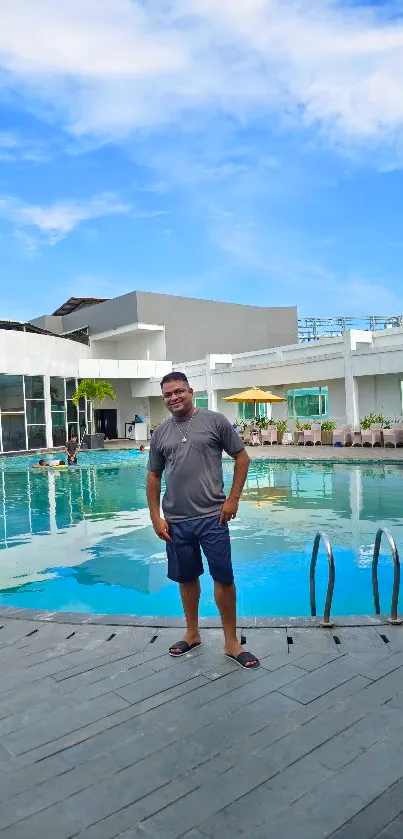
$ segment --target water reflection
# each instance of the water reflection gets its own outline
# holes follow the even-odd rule
[[[165,553],[150,527],[145,494],[145,462],[133,461],[128,465],[111,468],[91,466],[67,471],[4,470],[0,472],[0,586],[2,602],[39,608],[63,608],[105,612],[117,611],[147,614],[180,614],[180,606],[175,587],[167,582]],[[403,519],[401,511],[401,492],[403,468],[399,466],[344,466],[340,464],[302,464],[255,462],[251,466],[238,517],[231,528],[241,614],[307,614],[306,577],[313,538],[317,530],[325,530],[333,542],[338,572],[335,596],[339,613],[371,611],[370,566],[377,525],[389,527],[400,545],[403,540]],[[211,583],[204,579],[202,614],[214,614]],[[224,469],[226,486],[232,479],[232,464],[226,463]],[[325,582],[325,571],[321,565],[318,569],[318,586]],[[380,581],[382,597],[382,571],[380,567]]]

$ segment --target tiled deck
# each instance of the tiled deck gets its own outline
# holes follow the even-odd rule
[[[244,672],[222,657],[220,629],[203,630],[203,646],[192,655],[176,661],[166,654],[167,646],[178,638],[178,629],[50,623],[2,618],[0,622],[0,834],[3,839],[113,839],[202,839],[244,837],[251,839],[324,839],[389,839],[403,837],[403,627],[384,626],[365,627],[245,629],[246,644],[262,658],[262,667],[256,672]]]

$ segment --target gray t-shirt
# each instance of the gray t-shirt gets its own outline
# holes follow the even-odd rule
[[[223,488],[222,453],[224,451],[232,457],[244,448],[242,440],[222,413],[198,409],[194,415],[192,421],[169,418],[162,423],[154,432],[151,439],[148,467],[149,471],[161,474],[165,471],[166,489],[162,503],[163,512],[167,521],[173,522],[216,515],[220,510],[225,499]],[[182,436],[186,436],[186,442],[182,441]]]

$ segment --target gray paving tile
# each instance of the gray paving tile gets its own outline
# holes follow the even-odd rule
[[[52,714],[46,720],[32,728],[17,731],[3,737],[3,745],[14,755],[20,755],[72,732],[113,713],[126,706],[125,701],[115,694],[110,693],[96,699],[77,706],[61,713]]]
[[[347,681],[357,673],[357,668],[353,662],[342,655],[338,660],[333,661],[310,673],[304,675],[289,685],[285,686],[281,689],[283,693],[305,704],[311,702],[319,696]]]
[[[333,832],[350,819],[401,777],[402,767],[399,751],[400,746],[403,742],[403,731],[398,737],[395,733],[367,751],[334,776],[331,784],[323,784],[314,791],[307,794],[255,832],[254,839],[263,839],[285,835],[293,826],[298,825],[298,839],[322,839]]]
[[[380,795],[375,798],[369,805],[361,810],[350,820],[332,834],[331,839],[356,839],[359,837],[365,839],[376,839],[385,826],[395,819],[394,818],[400,814],[402,808],[403,782],[401,779]]]
[[[334,632],[340,640],[341,652],[371,652],[377,650],[381,651],[385,655],[389,653],[388,646],[381,638],[378,630],[374,627],[347,628],[343,627],[339,627]]]
[[[118,836],[147,839],[197,839],[232,836],[277,839],[297,830],[299,839],[322,839],[332,831],[334,839],[375,839],[383,829],[393,836],[400,828],[403,771],[397,759],[403,744],[403,634],[395,627],[356,627],[353,621],[328,633],[306,622],[305,628],[270,620],[271,629],[253,628],[250,621],[243,622],[247,645],[262,658],[262,667],[256,672],[244,672],[222,659],[222,628],[203,629],[203,648],[195,655],[179,662],[167,657],[166,648],[181,634],[181,628],[142,625],[135,629],[115,623],[111,642],[110,616],[81,626],[74,620],[52,624],[53,615],[22,611],[17,618],[1,618],[8,633],[0,644],[0,665],[4,677],[0,686],[0,830],[2,839],[55,839],[113,839]],[[381,631],[390,641],[386,645],[380,637]],[[335,645],[333,632],[342,643]]]
[[[333,774],[318,763],[313,756],[309,755],[255,788],[246,795],[232,802],[209,818],[202,821],[199,826],[202,833],[214,839],[217,835],[222,839],[232,839],[232,837],[249,837],[254,835],[255,829],[267,821],[268,812],[273,815],[324,781],[329,781]],[[247,771],[248,763],[245,768]]]
[[[381,833],[379,839],[403,839],[403,816],[401,816],[389,824],[385,831]]]

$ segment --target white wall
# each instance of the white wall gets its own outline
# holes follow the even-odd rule
[[[141,416],[149,427],[150,421],[149,400],[146,398],[132,397],[131,382],[127,380],[115,380],[111,379],[110,381],[117,395],[117,401],[107,399],[100,405],[94,405],[95,408],[99,407],[107,409],[111,408],[117,410],[118,437],[124,438],[125,422],[132,422],[136,413]]]
[[[19,332],[11,330],[0,330],[0,373],[7,374],[46,375],[66,377],[77,377],[79,373],[79,360],[91,357],[91,350],[86,346],[77,342],[61,338],[38,334]]]
[[[113,338],[101,340],[92,340],[91,344],[92,354],[94,358],[106,358],[128,360],[126,359],[153,360],[157,361],[166,359],[165,335],[163,330],[158,331],[136,331]]]
[[[366,376],[357,378],[358,388],[358,395],[360,415],[361,418],[372,412],[381,413],[385,418],[392,419],[399,419],[402,415],[402,408],[401,399],[400,382],[403,378],[403,375]]]
[[[170,414],[165,407],[161,396],[153,396],[149,398],[150,414],[150,421],[151,425],[163,422]]]

